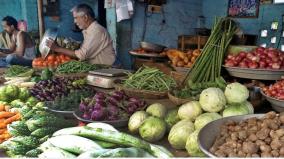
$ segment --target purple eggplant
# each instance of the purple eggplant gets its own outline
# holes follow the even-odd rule
[[[118,105],[119,103],[120,102],[113,97],[108,97],[107,99],[107,103],[109,103],[113,105]]]
[[[105,119],[105,114],[106,116],[105,110],[102,108],[95,108],[92,113],[91,115],[91,119],[96,121],[100,121]]]
[[[87,112],[85,112],[82,117],[83,119],[90,120],[91,119],[91,115]]]
[[[85,102],[84,104],[83,100],[79,105],[79,109],[81,112],[85,112],[87,110],[87,106]]]
[[[107,107],[108,114],[111,116],[116,115],[119,113],[119,110],[117,106],[109,104]]]

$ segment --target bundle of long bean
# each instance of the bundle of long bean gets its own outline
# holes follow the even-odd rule
[[[32,75],[34,71],[33,70],[32,68],[18,65],[11,65],[5,72],[5,76],[8,77],[28,77]]]
[[[168,90],[176,84],[174,80],[170,77],[165,74],[158,69],[154,68],[150,68],[150,67],[145,66],[140,68],[133,74],[129,74],[127,79],[124,82],[124,86],[130,88],[138,89],[142,90],[161,91],[166,91]]]
[[[210,36],[203,49],[201,55],[197,59],[191,69],[187,74],[185,79],[183,83],[188,87],[180,91],[176,91],[178,96],[183,97],[189,97],[193,95],[197,95],[204,89],[210,87],[215,87],[224,88],[226,85],[226,81],[222,78],[221,73],[221,68],[225,52],[234,34],[236,33],[237,27],[233,21],[229,19],[225,18],[216,19]]]
[[[83,73],[94,70],[102,68],[104,68],[104,66],[100,65],[92,64],[94,65],[79,61],[70,61],[65,63],[64,63],[58,66],[56,70],[57,73]]]

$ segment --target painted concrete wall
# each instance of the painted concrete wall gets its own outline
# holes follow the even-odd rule
[[[261,5],[259,9],[259,14],[258,18],[235,18],[240,24],[243,31],[247,34],[259,35],[261,29],[270,29],[271,22],[275,20],[281,22],[281,17],[283,13],[284,15],[284,4],[264,4],[266,5]],[[214,17],[217,16],[227,16],[227,14],[228,0],[203,0],[202,6],[202,10],[203,14],[206,18],[206,25],[209,29],[211,27],[214,21]],[[258,43],[267,42],[271,39],[269,38],[260,38],[258,42]],[[279,36],[281,31],[279,28],[278,32],[271,32],[270,30],[270,36],[275,35]],[[281,29],[281,24],[280,27]]]
[[[196,26],[197,17],[202,14],[202,1],[198,0],[167,0],[167,4],[164,6],[165,20],[165,24],[162,23],[163,19],[162,14],[148,14],[145,37],[144,40],[146,41],[164,45],[168,47],[176,48],[178,40],[178,35],[185,35],[194,34],[194,29]],[[139,42],[142,40],[145,10],[145,5],[142,3],[135,3],[135,12],[134,16],[132,20],[126,20],[121,22],[117,24],[118,42],[118,48],[119,56],[120,60],[126,68],[131,68],[131,58],[128,51],[134,48],[139,48]]]
[[[72,31],[73,23],[73,17],[71,12],[70,11],[74,6],[81,3],[85,3],[91,6],[95,12],[96,17],[97,15],[97,0],[60,0],[60,5],[59,3],[60,11],[60,19],[59,21],[55,21],[53,20],[49,17],[45,17],[45,28],[58,27],[59,27],[59,36],[71,37],[72,38],[76,40],[82,40],[83,38],[82,34],[80,33],[76,33]]]
[[[37,11],[37,5],[36,0],[1,0],[0,5],[0,18],[2,21],[2,18],[8,15],[13,16],[15,19],[20,20],[24,19],[23,20],[27,21],[28,27],[28,31],[37,30],[38,30]],[[0,29],[1,32],[3,30],[1,26]]]

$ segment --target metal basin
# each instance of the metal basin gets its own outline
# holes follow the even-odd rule
[[[198,143],[201,150],[209,157],[217,157],[208,150],[212,147],[212,146],[214,143],[216,138],[220,133],[220,126],[224,124],[228,121],[234,121],[238,122],[254,117],[260,118],[264,116],[264,114],[252,114],[250,115],[244,115],[227,117],[216,120],[211,122],[202,128],[199,133],[198,138]]]
[[[270,102],[273,109],[278,112],[284,112],[284,100],[281,100],[267,96],[262,90],[261,93],[266,99],[266,100]]]
[[[166,47],[162,45],[151,43],[143,41],[141,42],[140,43],[141,48],[147,51],[151,52],[155,52],[159,53],[163,51]]]
[[[53,28],[51,29],[47,29],[45,33],[39,46],[39,50],[43,58],[44,58],[49,54],[50,50],[51,49],[47,46],[46,45],[47,40],[50,39],[55,41],[56,38],[58,33],[58,29],[57,28]]]
[[[278,70],[272,69],[253,69],[247,68],[233,67],[223,66],[228,72],[231,76],[236,77],[250,79],[267,80],[280,80],[282,75],[284,74],[284,70],[282,69]]]

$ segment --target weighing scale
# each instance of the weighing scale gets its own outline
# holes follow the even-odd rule
[[[114,88],[114,81],[118,79],[123,79],[127,78],[127,73],[128,73],[132,72],[130,70],[120,69],[112,68],[108,68],[110,69],[101,69],[93,71],[89,71],[89,73],[87,77],[87,82],[90,86],[91,85],[103,88]]]

